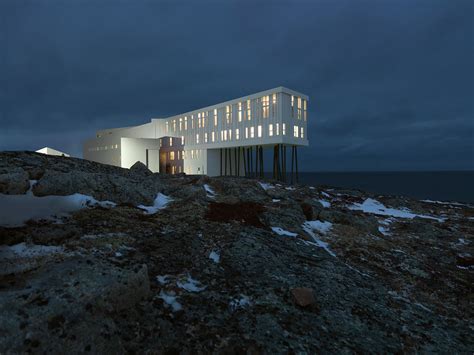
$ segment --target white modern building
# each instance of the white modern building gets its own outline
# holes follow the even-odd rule
[[[297,146],[308,146],[307,121],[308,97],[301,93],[282,87],[268,90],[166,118],[152,118],[150,122],[139,126],[109,129],[98,131],[95,138],[86,141],[83,148],[83,155],[85,159],[126,168],[131,167],[137,160],[142,162],[155,172],[160,172],[160,160],[183,160],[182,164],[173,169],[172,173],[205,174],[212,176],[223,175],[241,175],[263,174],[263,148],[272,148],[274,153],[273,166],[275,177],[286,175],[286,147],[291,147],[292,155],[292,171],[294,162],[297,170]],[[169,150],[171,143],[167,145],[168,153],[160,152],[164,140],[171,138],[180,139],[180,147],[175,153]]]

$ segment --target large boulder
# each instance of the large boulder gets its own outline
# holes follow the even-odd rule
[[[92,196],[96,199],[101,201],[106,200],[118,203],[137,205],[142,204],[151,205],[156,197],[157,193],[160,192],[162,187],[159,179],[151,177],[145,181],[115,174],[96,173],[92,173],[80,171],[62,172],[47,170],[38,183],[34,185],[33,190],[34,195],[38,196],[57,195],[70,195],[75,193],[79,193]]]
[[[14,167],[7,169],[3,168],[0,172],[0,193],[5,194],[13,195],[14,194],[25,194],[28,190],[30,186],[28,173],[20,167]]]
[[[15,276],[15,280],[26,287],[13,288],[0,292],[0,352],[17,353],[63,353],[66,348],[71,354],[89,351],[96,353],[123,353],[124,349],[115,324],[110,315],[115,312],[133,307],[136,303],[149,296],[149,284],[146,266],[137,266],[133,269],[119,268],[92,258],[72,257],[58,263],[48,263],[34,273]]]
[[[148,168],[146,165],[139,161],[138,161],[130,167],[130,171],[133,175],[134,174],[141,176],[148,176],[152,174],[153,174]]]

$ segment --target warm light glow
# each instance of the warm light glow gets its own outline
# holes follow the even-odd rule
[[[273,135],[273,124],[269,124],[269,136],[272,137]]]
[[[235,139],[238,140],[239,140],[240,136],[239,135],[239,129],[237,129],[239,128],[235,129]]]
[[[250,127],[250,138],[254,138],[254,127]]]
[[[258,125],[258,131],[257,131],[258,133],[258,137],[261,138],[262,136],[262,126],[260,125]]]

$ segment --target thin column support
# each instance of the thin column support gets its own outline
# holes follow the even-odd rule
[[[297,150],[297,146],[295,146],[295,155],[296,171],[296,181],[297,185],[299,183],[298,170],[298,161]]]
[[[295,154],[294,154],[295,152],[293,144],[291,147],[291,153],[292,151],[291,156],[291,184],[293,184],[294,174],[294,158]]]
[[[220,176],[222,176],[222,148],[220,148]]]

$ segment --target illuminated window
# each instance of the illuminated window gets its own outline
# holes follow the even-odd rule
[[[214,142],[215,142],[215,132],[212,132],[211,135],[211,141]]]
[[[184,120],[184,129],[187,130],[187,117],[185,117]]]
[[[224,130],[223,133],[223,138],[224,136],[223,140],[226,141],[227,141],[227,130]]]
[[[170,136],[169,141],[169,146],[170,146],[174,145],[172,143],[172,139]]]
[[[246,127],[245,130],[245,138],[248,139],[248,127]]]
[[[182,118],[179,118],[179,129],[181,132],[182,128]]]
[[[206,144],[208,141],[208,133],[205,133],[204,136],[204,140]]]
[[[307,100],[303,100],[303,115],[305,122],[307,118]]]
[[[224,140],[223,135],[223,131],[220,131],[221,135],[221,141],[223,141]]]
[[[191,150],[191,159],[194,159],[194,150]]]
[[[254,127],[250,127],[250,138],[254,138]]]
[[[276,105],[275,104],[277,103],[277,95],[275,92],[272,96],[272,104]]]
[[[263,96],[262,101],[262,114],[263,118],[268,118],[269,116],[269,96],[267,95],[268,96]]]
[[[240,136],[239,135],[239,129],[235,129],[235,139],[238,140],[239,140]]]
[[[229,140],[232,140],[232,131],[230,128],[228,131]]]
[[[181,136],[181,144],[184,145],[185,144],[184,141],[185,143],[184,136]]]
[[[298,109],[297,114],[298,112],[297,118],[300,119],[302,118],[302,104],[301,100],[302,101],[300,97],[298,97],[297,101]]]
[[[172,151],[169,153],[169,156],[170,160],[174,160],[175,158],[175,153],[176,152]]]
[[[192,129],[196,128],[194,126],[194,115],[191,115],[191,129]]]
[[[202,117],[201,115],[202,119],[202,127],[205,127],[206,126],[206,122],[207,112],[202,112]]]
[[[196,134],[196,144],[199,144],[199,134]]]
[[[168,134],[169,129],[169,125],[168,120],[165,124],[165,129]]]
[[[300,129],[300,136],[303,140],[304,136],[304,129],[302,126]]]
[[[259,138],[262,137],[262,126],[260,125],[258,125],[258,129],[257,133],[258,131],[258,136]]]
[[[176,132],[176,120],[173,120],[173,132]]]
[[[278,137],[279,133],[279,123],[276,123],[276,134]]]
[[[291,99],[291,116],[294,117],[294,97],[292,94]]]
[[[177,160],[180,160],[180,152],[178,149],[177,154]]]
[[[201,113],[198,113],[198,128],[201,128]]]
[[[284,122],[282,125],[282,135],[286,135],[286,125]]]
[[[218,121],[217,110],[218,109],[214,109],[214,114],[213,112],[214,116],[214,126],[217,126]]]
[[[226,108],[226,120],[227,124],[230,124],[232,121],[232,107],[231,105],[227,105]]]
[[[247,120],[249,120],[250,122],[251,118],[251,101],[249,100],[247,100]]]
[[[273,124],[269,124],[269,135],[270,137],[273,136]]]
[[[299,134],[297,133],[299,133],[298,126],[295,125],[294,128],[294,137],[297,138],[298,138]]]

